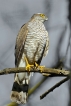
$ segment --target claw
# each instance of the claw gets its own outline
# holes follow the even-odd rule
[[[26,70],[30,71],[32,66],[33,67],[35,66],[33,65],[27,64],[26,69]]]
[[[40,71],[42,74],[43,69],[44,71],[45,66],[41,66],[39,65],[35,62],[36,69],[37,67]]]
[[[27,57],[24,57],[26,64],[26,70],[30,71],[32,66],[33,68],[34,66],[35,65],[30,65],[28,62],[28,61]]]
[[[35,61],[35,64],[36,68],[39,66]]]
[[[39,68],[41,73],[42,73],[45,67],[46,66],[38,66],[38,68]]]

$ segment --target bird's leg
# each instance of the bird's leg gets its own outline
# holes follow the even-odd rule
[[[35,62],[36,69],[37,67],[40,71],[41,73],[43,71],[45,66],[41,66],[39,65]]]
[[[34,65],[30,65],[26,56],[24,57],[26,64],[26,70],[30,71],[31,67],[34,67]]]

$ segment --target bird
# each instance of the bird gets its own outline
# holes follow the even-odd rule
[[[11,91],[11,95],[10,95],[12,102],[15,102],[19,104],[25,104],[27,102],[28,96],[28,91],[30,79],[32,75],[32,71],[31,73],[30,71],[30,67],[38,67],[42,69],[43,67],[44,66],[40,66],[40,64],[42,60],[42,58],[48,54],[49,46],[49,41],[48,32],[45,27],[44,22],[44,21],[48,20],[48,17],[43,13],[35,13],[37,14],[33,14],[33,15],[28,22],[23,25],[20,29],[17,36],[16,40],[15,49],[15,67],[26,67],[27,71],[28,69],[29,71],[20,73],[16,73],[14,77],[14,81],[13,86]]]

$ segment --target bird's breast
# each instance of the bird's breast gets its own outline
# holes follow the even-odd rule
[[[31,22],[30,25],[28,25],[28,34],[26,38],[26,41],[25,41],[24,51],[26,55],[28,57],[29,61],[33,61],[34,57],[38,50],[38,48],[40,48],[38,53],[38,57],[39,55],[42,55],[40,54],[40,50],[42,54],[43,48],[46,42],[47,34],[46,34],[46,31],[44,25],[42,23],[40,24],[38,23],[38,24],[34,23],[32,24]],[[41,49],[42,49],[42,50]],[[38,58],[39,58],[39,57]]]

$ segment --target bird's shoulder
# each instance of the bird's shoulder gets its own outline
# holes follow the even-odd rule
[[[16,39],[16,46],[17,44],[18,43],[24,40],[28,32],[28,24],[27,23],[23,25],[22,26],[19,31]]]
[[[25,44],[26,37],[28,33],[28,29],[27,25],[28,27],[27,23],[23,25],[20,29],[16,39],[15,48],[15,64],[18,64],[22,55],[23,52],[22,51],[24,47],[24,42]]]

